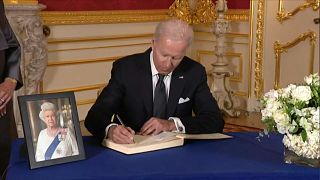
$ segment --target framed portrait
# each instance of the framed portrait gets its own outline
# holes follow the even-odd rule
[[[40,94],[32,95],[18,96],[18,100],[20,109],[24,134],[28,152],[30,168],[32,169],[47,166],[81,160],[85,159],[85,155],[77,110],[75,100],[74,92],[64,92],[62,93]]]

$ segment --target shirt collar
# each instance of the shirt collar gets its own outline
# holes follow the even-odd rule
[[[152,77],[158,75],[158,72],[155,66],[153,58],[153,49],[150,53],[150,59],[151,69]],[[166,76],[171,76],[172,74],[172,72],[171,72]]]

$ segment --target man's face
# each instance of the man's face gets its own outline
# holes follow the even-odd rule
[[[153,40],[152,42],[153,56],[154,63],[157,70],[160,74],[164,74],[166,75],[173,71],[180,63],[185,55],[188,47],[188,43],[185,41],[175,41],[165,38],[161,38],[157,41]]]

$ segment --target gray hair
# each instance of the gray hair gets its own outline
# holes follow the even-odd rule
[[[57,117],[57,115],[56,108],[54,104],[50,102],[44,102],[41,106],[41,110],[39,114],[39,118],[44,121],[45,121],[45,117],[44,116],[45,111],[53,111]]]
[[[187,41],[189,46],[192,43],[194,34],[192,27],[185,22],[179,19],[169,19],[169,20],[161,22],[158,24],[155,30],[154,39],[156,41],[164,37],[174,41]]]

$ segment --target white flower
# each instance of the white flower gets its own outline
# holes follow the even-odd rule
[[[309,101],[311,99],[312,95],[311,92],[312,94],[310,87],[308,86],[298,86],[297,88],[292,91],[292,97],[298,100],[305,102]]]
[[[310,76],[306,76],[304,79],[304,81],[305,81],[307,85],[311,85],[313,80],[313,79],[312,75],[308,75]]]
[[[303,142],[301,136],[294,135],[288,134],[284,136],[283,141],[284,145],[290,150],[296,153],[297,155],[309,158],[318,159],[320,159],[320,155],[319,150],[320,149],[319,138],[320,135],[317,133],[310,133],[309,136],[308,140],[305,142]]]
[[[269,111],[268,109],[265,109],[261,110],[262,117],[264,118],[264,119],[268,117],[272,117],[272,113],[273,115],[272,111]]]
[[[264,108],[261,111],[262,117],[262,121],[266,123],[268,130],[277,130],[279,133],[284,134],[283,142],[286,147],[300,156],[306,157],[307,158],[320,159],[320,122],[319,118],[320,114],[320,109],[319,105],[320,99],[320,93],[318,92],[320,88],[319,81],[319,74],[314,74],[304,77],[305,85],[298,86],[291,84],[285,88],[277,90],[271,90],[265,94],[261,102]]]
[[[313,130],[312,129],[312,124],[309,122],[308,121],[306,118],[302,117],[300,120],[300,126],[301,126],[307,131]]]
[[[286,94],[291,94],[291,91],[297,88],[297,86],[293,84],[289,84],[289,86],[283,89],[285,95]]]
[[[278,101],[268,101],[267,105],[266,103],[266,107],[269,111],[273,112],[279,109],[280,109],[282,104]]]
[[[274,100],[278,98],[278,91],[271,89],[273,90],[271,90],[264,95],[265,97],[266,98],[270,100]]]
[[[281,111],[276,111],[273,115],[274,120],[277,124],[277,128],[279,132],[279,133],[283,134],[287,132],[288,132],[289,125],[288,127],[289,123],[290,125],[289,120],[289,116],[285,113]]]
[[[311,111],[312,117],[312,122],[320,124],[318,123],[320,123],[319,118],[320,111],[320,107],[317,107],[317,109],[313,111]]]

